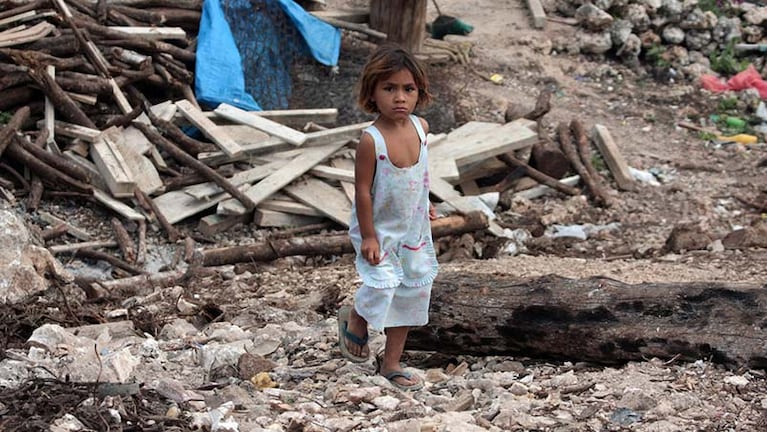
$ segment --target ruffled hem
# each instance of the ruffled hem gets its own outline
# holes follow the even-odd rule
[[[438,266],[434,266],[431,272],[427,275],[421,278],[415,280],[403,279],[400,284],[410,287],[420,287],[428,285],[433,283],[436,278],[438,274]]]
[[[387,289],[396,288],[402,284],[402,282],[400,279],[394,280],[380,281],[372,280],[363,277],[362,282],[369,287],[379,289]]]

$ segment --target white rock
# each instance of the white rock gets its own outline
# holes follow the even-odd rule
[[[385,395],[383,396],[379,396],[372,400],[372,404],[378,408],[385,411],[391,411],[395,410],[400,403],[400,400],[391,396]]]

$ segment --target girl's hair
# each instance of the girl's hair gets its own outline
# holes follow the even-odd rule
[[[429,90],[429,81],[424,69],[414,56],[398,45],[388,43],[381,45],[374,51],[364,67],[358,86],[359,91],[357,101],[358,105],[367,113],[379,113],[378,107],[372,99],[378,82],[403,69],[409,70],[412,74],[419,92],[417,106],[424,106],[431,102],[432,96]]]

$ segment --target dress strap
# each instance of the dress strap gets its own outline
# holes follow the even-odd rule
[[[426,136],[421,122],[419,118],[415,115],[411,114],[410,118],[413,124],[417,131],[421,145],[424,145],[426,142]]]
[[[385,141],[383,136],[376,126],[372,125],[364,129],[362,133],[368,133],[373,138],[374,142],[376,157],[378,160],[378,156],[382,155],[388,158],[388,155],[386,146]]]

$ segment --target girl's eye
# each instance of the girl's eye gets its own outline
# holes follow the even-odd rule
[[[407,87],[406,90],[407,92],[411,92],[411,93],[417,90],[416,89],[415,87],[414,87]]]

